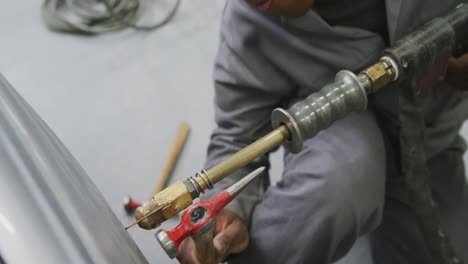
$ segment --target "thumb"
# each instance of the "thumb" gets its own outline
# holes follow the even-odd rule
[[[248,245],[249,239],[248,233],[246,228],[241,221],[236,221],[229,225],[221,232],[216,235],[213,242],[219,258],[221,260],[231,254],[235,253],[239,253],[243,251]]]

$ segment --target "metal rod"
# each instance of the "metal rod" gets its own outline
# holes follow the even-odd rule
[[[164,205],[159,206],[152,210],[150,212],[143,216],[138,219],[132,223],[126,226],[124,229],[127,230],[132,227],[136,225],[150,216],[156,212],[160,210],[166,206],[168,205],[166,204],[162,204]]]
[[[206,174],[210,179],[213,184],[217,183],[227,176],[231,174],[267,152],[281,144],[289,138],[289,131],[285,125],[279,127],[250,145],[244,148],[229,158],[221,162],[207,170]],[[196,180],[205,191],[209,187],[201,177],[197,176]]]
[[[174,169],[187,138],[190,131],[190,127],[186,122],[180,124],[175,138],[167,157],[167,159],[158,181],[150,197],[152,197],[157,193],[164,189],[168,180]]]
[[[247,175],[245,176],[237,182],[229,187],[225,190],[227,192],[234,198],[255,178],[263,172],[265,171],[265,167],[263,166],[259,168],[258,168]]]

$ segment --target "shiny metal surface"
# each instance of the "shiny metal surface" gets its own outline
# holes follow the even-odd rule
[[[365,110],[367,106],[367,96],[366,91],[362,84],[352,72],[346,71],[341,71],[336,74],[335,82],[324,87],[319,91],[310,95],[304,100],[297,103],[286,111],[279,108],[274,110],[272,114],[272,125],[276,128],[286,124],[292,137],[284,145],[290,152],[297,153],[301,151],[303,141],[316,135],[319,131],[328,127],[335,121],[342,118],[347,114],[353,111]]]
[[[229,158],[208,169],[206,173],[210,178],[212,183],[215,184],[234,172],[246,165],[250,162],[281,144],[290,137],[288,129],[283,126],[279,126],[274,130],[236,153]],[[206,191],[207,187],[204,182],[197,177],[197,180]]]
[[[390,83],[396,79],[396,75],[397,70],[395,68],[394,63],[389,62],[390,59],[385,60],[383,59],[367,68],[362,71],[359,75],[366,75],[371,83],[370,87],[372,88],[371,92],[376,92]],[[368,88],[366,93],[369,93]]]
[[[400,77],[399,68],[397,64],[392,58],[387,56],[384,56],[379,60],[384,61],[385,61],[390,64],[394,71],[394,79],[391,81],[397,81],[399,78]]]
[[[265,171],[265,167],[261,167],[251,172],[251,173],[245,176],[236,183],[227,188],[226,190],[232,197],[236,197],[243,190],[244,190],[247,185],[255,178]]]
[[[160,244],[161,246],[167,254],[171,259],[175,258],[177,255],[177,249],[173,241],[170,239],[165,231],[161,229],[162,230],[158,230],[155,235],[157,240]]]
[[[184,183],[180,181],[178,181],[156,194],[150,201],[145,203],[135,211],[135,221],[141,221],[137,223],[141,228],[149,230],[158,227],[163,222],[175,215],[192,204],[192,197],[188,189]]]
[[[71,154],[37,114],[7,82],[0,74],[0,172],[1,178],[0,197],[3,201],[0,205],[0,252],[5,263],[147,263],[143,255],[110,208],[96,187]]]

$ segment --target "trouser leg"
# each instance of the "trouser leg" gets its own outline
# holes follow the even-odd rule
[[[384,196],[385,154],[382,137],[373,115],[369,112],[349,115],[315,137],[305,142],[303,151],[297,155],[285,153],[285,166],[282,180],[275,186],[270,187],[254,212],[250,230],[251,239],[248,249],[231,262],[237,263],[330,263],[345,255],[359,236],[375,228],[380,222]]]
[[[386,187],[386,199],[382,223],[377,230],[372,233],[371,241],[375,263],[382,264],[392,264],[397,263],[402,264],[425,263],[430,264],[434,262],[429,253],[415,215],[405,191],[404,181],[397,171],[389,172]],[[439,209],[443,228],[450,236],[457,254],[462,260],[467,261],[466,242],[468,235],[468,199],[463,158],[462,158],[465,147],[462,139],[458,138],[446,150],[428,160],[429,177],[434,199]]]
[[[464,140],[458,136],[455,141],[447,150],[428,161],[428,167],[430,171],[430,178],[434,199],[440,211],[442,225],[445,231],[447,232],[458,257],[463,260],[464,264],[468,262],[468,253],[467,249],[468,237],[468,195],[467,184],[465,176],[465,169],[463,157],[466,148]]]

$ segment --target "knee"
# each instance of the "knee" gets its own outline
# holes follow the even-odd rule
[[[358,236],[373,230],[380,224],[382,217],[385,193],[385,171],[383,169],[362,169],[369,164],[357,162],[353,164],[341,165],[331,169],[324,178],[322,187],[319,192],[320,200],[324,203],[322,211],[331,223],[335,223],[335,227],[339,229],[348,230]]]
[[[264,259],[269,259],[271,263],[294,256],[296,260],[309,259],[327,259],[331,256],[342,256],[351,246],[358,236],[375,228],[380,222],[384,198],[385,166],[385,152],[380,132],[376,126],[361,124],[357,126],[349,124],[335,126],[305,142],[303,151],[296,155],[286,153],[283,178],[275,187],[271,187],[255,210],[252,223],[251,244],[252,252]],[[272,259],[266,254],[261,256],[261,252],[277,252],[277,258]],[[308,248],[321,249],[316,252],[308,252]],[[298,252],[297,247],[305,250]]]
[[[376,153],[373,151],[366,151],[357,153],[351,158],[342,159],[336,158],[332,161],[335,165],[330,166],[324,174],[322,190],[323,194],[331,204],[335,202],[338,208],[354,203],[360,207],[373,207],[382,204],[384,197],[385,175],[385,161],[383,157],[383,153]]]
[[[285,173],[284,181],[289,181],[297,188],[303,188],[304,193],[308,192],[312,204],[321,203],[320,207],[325,217],[340,222],[345,226],[355,227],[360,234],[375,228],[380,222],[384,201],[386,160],[384,143],[377,125],[365,127],[366,133],[359,131],[353,131],[353,127],[347,131],[323,133],[312,139],[305,142],[303,151],[299,155],[286,154]],[[310,195],[311,191],[315,194]]]

